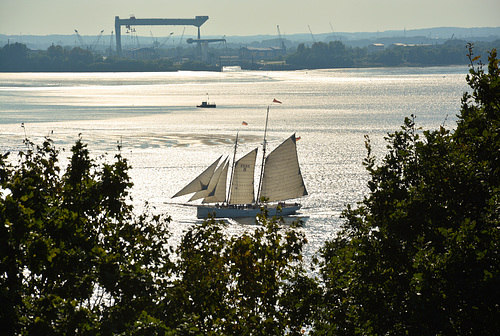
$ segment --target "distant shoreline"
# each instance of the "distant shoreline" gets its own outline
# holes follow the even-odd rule
[[[295,71],[318,70],[345,69],[359,69],[382,68],[427,68],[444,67],[467,66],[467,62],[462,64],[439,64],[431,65],[411,64],[392,66],[371,64],[348,67],[328,67],[322,68],[300,67],[292,66],[294,65],[280,67],[278,66],[269,67],[269,66],[250,68],[241,67],[241,71]],[[0,71],[0,73],[128,73],[163,73],[171,73],[187,71],[202,72],[224,72],[224,68],[233,68],[232,65],[218,69],[187,69],[165,70],[88,70],[54,70],[50,71],[46,70],[29,70],[7,71]]]

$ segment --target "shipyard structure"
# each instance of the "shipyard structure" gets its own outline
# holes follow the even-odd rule
[[[188,38],[187,43],[191,44],[196,43],[196,55],[201,58],[202,61],[208,62],[208,44],[216,42],[225,42],[225,39],[202,39],[201,36],[200,27],[210,18],[207,16],[197,16],[193,19],[173,19],[147,18],[141,19],[134,16],[124,19],[120,19],[119,16],[115,16],[116,49],[117,55],[119,56],[123,56],[121,37],[121,29],[124,25],[128,30],[135,26],[193,26],[197,27],[197,39]]]

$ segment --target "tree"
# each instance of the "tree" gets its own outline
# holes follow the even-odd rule
[[[27,152],[20,153],[18,166],[11,166],[5,154],[0,160],[0,259],[0,293],[2,304],[0,314],[3,330],[11,334],[34,335],[78,334],[103,335],[127,332],[131,334],[148,323],[165,288],[163,284],[170,272],[169,255],[164,243],[168,238],[168,216],[134,215],[128,201],[128,190],[132,185],[127,172],[129,168],[126,160],[118,153],[115,157],[116,162],[98,164],[91,158],[85,145],[79,139],[72,149],[71,161],[63,173],[58,161],[59,152],[48,139],[39,147],[26,140]]]
[[[94,56],[91,51],[87,49],[83,49],[79,47],[75,47],[69,52],[68,59],[69,63],[68,64],[69,69],[74,70],[88,70],[88,66],[93,62]]]
[[[323,300],[319,305],[313,334],[362,335],[463,335],[468,334],[495,335],[500,327],[498,316],[500,309],[500,159],[500,78],[496,49],[489,54],[488,72],[473,64],[478,58],[472,56],[472,46],[469,46],[471,67],[467,81],[474,92],[464,95],[456,131],[452,132],[442,127],[438,130],[419,132],[415,124],[415,117],[407,118],[402,130],[388,135],[388,153],[377,167],[367,138],[368,155],[364,162],[371,178],[368,184],[371,193],[355,208],[349,207],[344,213],[345,220],[342,233],[336,238],[326,243],[322,251],[321,275],[325,286]]]
[[[50,58],[53,59],[60,61],[65,57],[65,52],[61,45],[57,45],[57,46],[52,44],[47,50],[47,53]]]
[[[17,43],[9,44],[5,45],[0,51],[0,71],[21,71],[28,68],[28,50],[25,44],[20,43],[16,42]]]
[[[397,66],[403,63],[403,57],[402,50],[399,48],[391,48],[379,53],[378,53],[373,57],[377,60],[376,61],[381,63],[387,66]]]
[[[316,293],[316,282],[308,281],[302,265],[302,247],[306,242],[304,235],[296,228],[297,222],[286,228],[278,218],[268,218],[265,212],[256,219],[256,226],[241,236],[229,237],[224,234],[224,224],[211,219],[186,231],[176,251],[176,261],[169,259],[174,248],[168,245],[170,216],[146,213],[136,215],[130,203],[129,189],[132,185],[128,175],[129,165],[118,151],[112,164],[91,158],[86,145],[79,139],[73,147],[67,166],[62,168],[58,160],[60,153],[47,138],[40,147],[26,140],[27,152],[21,152],[15,165],[8,154],[0,156],[0,298],[0,322],[5,333],[24,335],[141,335],[150,334],[257,335],[298,333],[311,317],[310,301],[304,301],[304,291]]]
[[[317,42],[312,45],[311,48],[307,48],[301,43],[297,48],[297,52],[288,56],[286,62],[289,64],[304,66],[312,68],[327,68],[350,67],[353,65],[352,56],[343,43],[338,41],[327,43]]]
[[[297,334],[309,319],[307,308],[298,308],[305,294],[298,289],[308,288],[313,292],[315,283],[307,282],[308,286],[295,280],[305,277],[301,263],[301,253],[305,238],[293,225],[289,228],[282,228],[283,223],[276,218],[270,219],[263,213],[256,220],[257,227],[239,236],[228,237],[223,234],[224,223],[209,219],[201,225],[190,228],[183,236],[182,241],[177,251],[179,257],[176,267],[175,275],[176,279],[163,303],[165,323],[167,327],[181,334],[193,333],[203,335],[284,335],[288,330]]]

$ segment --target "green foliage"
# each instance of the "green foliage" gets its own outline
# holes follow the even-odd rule
[[[177,69],[171,60],[166,59],[144,60],[140,60],[120,59],[112,57],[104,58],[88,50],[77,47],[66,49],[58,45],[52,45],[45,51],[30,51],[24,44],[18,43],[4,45],[0,50],[0,71],[76,71],[74,72],[86,71],[176,71]],[[212,69],[203,63],[201,63],[197,67],[206,67],[202,70]],[[190,69],[187,65],[185,68]]]
[[[19,43],[15,43],[13,44],[8,44],[3,47],[0,51],[0,70],[5,69],[12,69],[12,71],[18,71],[24,68],[26,68],[27,64],[28,52],[26,45]]]
[[[311,309],[304,302],[302,290],[315,291],[315,282],[307,279],[301,264],[301,253],[305,238],[296,226],[286,227],[276,218],[268,219],[264,214],[258,217],[255,228],[240,236],[230,237],[224,234],[224,224],[211,219],[186,231],[176,251],[168,246],[170,217],[151,214],[149,210],[137,216],[130,204],[129,190],[132,185],[128,176],[129,164],[118,152],[112,164],[90,158],[87,146],[78,140],[72,149],[68,164],[62,168],[58,161],[59,152],[48,138],[41,147],[26,140],[27,151],[19,154],[18,162],[13,166],[7,154],[0,157],[0,298],[1,302],[0,315],[3,330],[9,334],[30,335],[113,335],[182,335],[187,334],[210,335],[253,335],[284,334],[286,329],[297,335],[311,316]],[[174,251],[177,255],[173,262],[170,256]]]
[[[305,313],[296,313],[295,304],[301,301],[303,293],[286,291],[285,288],[295,288],[297,274],[304,276],[301,264],[301,253],[305,238],[295,227],[281,228],[277,219],[269,219],[262,215],[257,220],[258,226],[252,231],[236,237],[226,237],[223,232],[225,224],[209,219],[200,226],[193,227],[183,235],[182,242],[177,251],[179,258],[176,267],[176,275],[178,280],[173,283],[171,294],[164,301],[165,316],[169,316],[168,327],[178,330],[182,334],[194,333],[204,335],[283,335],[287,329],[298,333],[310,317]]]
[[[264,64],[247,61],[241,61],[241,67],[251,69],[285,70],[351,67],[384,66],[416,66],[461,65],[467,63],[467,57],[463,54],[466,41],[454,39],[441,44],[431,45],[386,45],[385,49],[379,52],[369,53],[367,47],[348,47],[340,41],[318,42],[309,47],[299,44],[294,52],[284,57],[280,56],[275,62],[269,60]],[[40,50],[30,50],[22,43],[12,43],[0,48],[0,71],[64,71],[87,72],[109,71],[113,72],[124,71],[130,71],[143,72],[188,70],[203,71],[220,71],[220,66],[215,66],[197,61],[188,61],[178,64],[167,58],[151,59],[128,59],[113,57],[103,57],[79,47],[71,48],[52,45],[46,51]],[[500,47],[500,39],[492,42],[478,42],[475,49],[484,54],[489,50]],[[191,57],[194,49],[185,49],[179,47],[175,54],[181,58],[182,54],[187,57]]]
[[[342,233],[336,238],[326,243],[322,251],[321,275],[325,285],[323,298],[316,317],[314,334],[413,335],[471,334],[492,335],[497,333],[500,326],[498,319],[500,296],[500,163],[500,82],[498,60],[494,49],[489,56],[488,72],[471,64],[478,60],[470,54],[471,70],[467,80],[474,93],[464,95],[457,128],[454,133],[444,129],[421,132],[416,128],[414,117],[406,119],[402,130],[387,136],[388,153],[377,167],[367,140],[368,155],[365,164],[371,176],[369,183],[370,194],[355,209],[350,207],[344,212],[345,222]]]
[[[311,68],[329,68],[350,67],[354,64],[349,50],[347,50],[344,44],[338,41],[327,44],[320,42],[314,43],[310,48],[303,45],[305,44],[300,44],[297,48],[297,52],[287,57],[286,62],[289,64],[298,65]]]
[[[440,45],[419,45],[397,46],[387,46],[383,51],[370,53],[368,52],[367,48],[350,48],[345,46],[342,42],[338,41],[326,43],[320,42],[314,43],[311,47],[307,47],[303,44],[298,45],[296,52],[287,56],[286,60],[287,64],[307,68],[332,68],[347,67],[380,66],[425,66],[448,65],[458,65],[467,64],[467,58],[464,53],[466,44],[466,41],[460,40],[452,40]],[[485,53],[487,49],[492,49],[500,46],[500,40],[489,43],[482,43],[480,47],[480,52]]]
[[[128,190],[132,184],[129,180],[127,161],[118,153],[114,163],[97,165],[89,156],[87,148],[79,140],[72,149],[70,163],[63,172],[58,161],[59,153],[47,139],[40,148],[27,141],[27,151],[20,154],[17,168],[8,164],[6,155],[0,162],[1,180],[0,216],[1,264],[0,274],[1,316],[3,330],[9,333],[26,335],[37,334],[88,334],[92,335],[116,333],[132,330],[145,311],[154,312],[158,298],[164,289],[160,280],[169,276],[168,252],[163,243],[170,236],[167,227],[170,217],[145,214],[136,217],[127,201]]]

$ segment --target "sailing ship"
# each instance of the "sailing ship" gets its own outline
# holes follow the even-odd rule
[[[172,197],[172,198],[193,193],[189,201],[202,199],[202,204],[197,206],[197,218],[206,218],[210,215],[216,218],[254,217],[261,211],[261,207],[267,208],[269,216],[280,215],[285,216],[294,214],[301,208],[301,204],[295,202],[286,204],[285,200],[296,199],[308,194],[302,176],[298,160],[296,145],[297,139],[294,134],[284,141],[267,156],[265,155],[266,147],[266,139],[264,134],[263,150],[261,170],[257,193],[255,198],[255,171],[258,148],[254,149],[235,162],[238,137],[238,133],[236,137],[231,175],[229,179],[229,187],[227,187],[229,166],[229,158],[221,156],[197,177]],[[267,117],[266,119],[266,131],[267,133]]]

